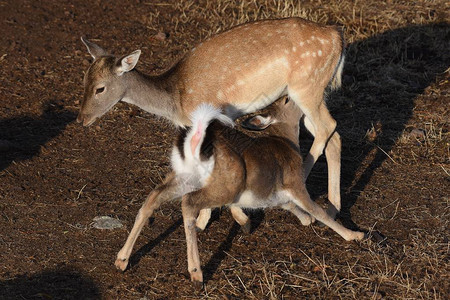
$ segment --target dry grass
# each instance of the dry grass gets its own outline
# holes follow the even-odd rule
[[[171,3],[148,3],[154,7],[154,12],[144,17],[144,22],[153,33],[168,32],[171,37],[158,44],[166,50],[162,53],[158,47],[154,51],[161,69],[201,40],[236,25],[261,19],[299,16],[324,24],[337,24],[343,26],[349,47],[342,91],[332,95],[331,108],[337,115],[345,141],[350,144],[344,152],[343,162],[360,155],[358,171],[344,168],[343,173],[360,173],[371,165],[380,163],[399,165],[411,162],[405,155],[404,147],[411,148],[415,160],[425,153],[428,158],[440,157],[440,164],[435,166],[434,171],[448,174],[450,162],[448,116],[437,120],[431,115],[423,114],[419,123],[413,107],[417,96],[448,90],[448,83],[444,89],[442,81],[448,81],[448,71],[443,63],[449,63],[448,46],[448,24],[438,31],[431,25],[449,21],[444,7],[450,6],[444,1],[303,1],[243,1],[239,3],[231,0],[207,1],[183,1]],[[408,210],[397,201],[384,207],[389,216],[379,216],[379,221],[396,220],[413,215],[407,222],[413,229],[408,244],[388,246],[369,241],[360,244],[361,251],[355,259],[342,263],[330,261],[321,255],[302,252],[305,260],[303,265],[290,261],[266,262],[263,256],[251,260],[232,257],[224,263],[225,267],[220,274],[222,286],[211,280],[201,297],[216,299],[225,294],[228,298],[277,299],[300,297],[371,299],[391,298],[396,299],[442,299],[448,297],[448,283],[437,287],[436,282],[443,283],[450,272],[448,240],[442,233],[448,228],[448,203],[441,215],[431,217],[441,221],[435,235],[419,230],[425,218],[415,211]],[[379,109],[391,101],[397,101],[396,108],[390,113],[389,109]],[[359,179],[356,175],[349,189],[355,189],[364,174]],[[442,71],[441,81],[429,81],[434,76]],[[159,13],[159,7],[171,10],[171,15]],[[438,54],[437,62],[423,56]]]
[[[450,169],[450,137],[449,96],[450,84],[449,19],[450,3],[444,0],[428,1],[389,0],[385,1],[324,0],[306,1],[285,0],[236,1],[230,0],[147,1],[139,5],[151,7],[148,14],[135,16],[135,21],[148,29],[149,34],[131,49],[120,48],[122,41],[116,41],[117,52],[143,48],[139,69],[160,72],[201,40],[238,24],[261,19],[300,16],[320,23],[342,25],[348,45],[342,90],[329,95],[329,106],[338,123],[343,142],[342,163],[343,221],[354,220],[361,228],[380,232],[387,237],[386,241],[365,241],[358,243],[345,243],[327,229],[316,226],[304,229],[285,213],[268,212],[263,223],[249,236],[237,234],[227,240],[230,224],[214,222],[209,231],[199,235],[201,261],[215,265],[204,290],[192,291],[189,280],[183,277],[186,268],[183,235],[174,243],[173,237],[180,229],[154,225],[139,241],[159,239],[136,265],[122,276],[110,272],[114,254],[121,242],[116,233],[98,237],[84,222],[73,220],[61,227],[87,245],[72,249],[72,256],[62,253],[69,263],[79,266],[83,273],[96,278],[106,298],[163,299],[171,298],[209,299],[447,299],[450,294],[450,258],[448,232],[450,217],[449,193]],[[34,159],[14,162],[3,171],[5,181],[16,173],[28,175],[23,190],[37,180],[33,163],[51,159],[50,151],[68,153],[65,175],[78,187],[57,186],[56,199],[70,199],[70,206],[63,202],[57,217],[71,215],[66,212],[98,200],[96,211],[110,213],[131,221],[149,187],[138,181],[147,176],[154,187],[168,168],[170,126],[143,113],[134,119],[146,118],[144,125],[138,120],[127,128],[107,119],[91,142],[89,129],[80,134],[80,129],[71,123],[62,138],[67,145],[83,139],[86,151],[58,148],[60,140],[38,143],[39,153]],[[136,163],[135,156],[140,156],[139,167],[119,169],[117,179],[107,182],[95,177],[95,166],[104,166],[104,172],[114,172],[114,160]],[[326,169],[321,160],[307,183],[312,195],[322,195],[326,189]],[[21,214],[6,206],[1,207],[8,228],[18,226],[13,219],[22,220],[22,210],[31,205],[23,199],[17,201]],[[178,208],[162,207],[154,218],[168,223],[180,216]],[[117,144],[129,144],[136,148],[127,156],[107,146],[114,135],[121,138]],[[33,211],[50,204],[33,196],[32,221],[55,222]],[[138,125],[144,128],[157,128],[142,148],[142,136],[133,136]],[[164,258],[168,248],[180,254],[179,262],[164,261],[155,267],[151,264]],[[97,147],[103,150],[108,161],[82,154]],[[120,108],[105,118],[121,117],[128,123],[130,111]],[[55,169],[52,161],[46,174],[56,177],[64,175],[59,167]],[[75,90],[73,81],[69,87],[50,82],[45,88]],[[75,53],[72,69],[80,70],[83,56]],[[7,282],[19,272],[5,267]],[[15,247],[16,239],[0,240],[9,249]],[[20,233],[22,244],[36,235]],[[33,260],[32,271],[37,273],[43,265]],[[58,267],[56,258],[48,256],[49,266]],[[0,64],[6,68],[7,57],[0,52]],[[122,190],[116,189],[126,179],[130,183]],[[53,239],[60,238],[51,224]],[[22,79],[8,84],[21,86]],[[48,232],[42,232],[38,238],[47,238]],[[266,255],[260,247],[274,251]],[[14,190],[7,195],[18,195],[21,191]],[[101,252],[95,243],[104,243]],[[94,253],[88,260],[85,250]],[[290,235],[303,238],[293,241]],[[48,180],[38,174],[40,182]],[[23,97],[17,93],[7,97]]]

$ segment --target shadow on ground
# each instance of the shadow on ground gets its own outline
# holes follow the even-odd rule
[[[413,113],[415,99],[427,87],[435,81],[436,76],[445,72],[450,64],[448,50],[443,47],[442,41],[449,40],[449,24],[437,24],[432,26],[414,26],[391,31],[348,45],[342,90],[330,95],[329,107],[338,124],[338,130],[342,139],[342,210],[339,217],[347,228],[358,229],[357,225],[351,221],[350,208],[355,204],[376,170],[388,158],[386,154],[392,149],[395,143],[405,130],[407,124]],[[216,252],[204,266],[205,281],[211,278],[225,257],[225,252],[231,249],[233,240],[241,228],[234,223],[226,238],[219,246]],[[308,188],[314,198],[327,190],[326,167],[323,157],[315,167],[315,171],[308,180]],[[157,244],[183,223],[180,218],[169,228],[155,239],[138,250],[131,258],[131,265],[135,264]],[[256,229],[264,218],[264,213],[252,213],[252,230]],[[371,141],[366,140],[366,132],[373,128],[376,132],[376,137]],[[362,162],[368,159],[368,154],[375,152],[368,165],[362,168]],[[217,210],[212,216],[211,223],[219,219]],[[307,148],[301,141],[302,149]],[[315,178],[314,174],[323,174]]]
[[[337,129],[342,139],[342,210],[339,218],[348,228],[358,228],[351,220],[350,208],[355,204],[376,170],[385,162],[396,141],[407,130],[407,124],[413,114],[416,97],[435,81],[437,76],[445,72],[450,65],[450,58],[448,49],[450,37],[450,24],[436,24],[425,26],[413,26],[392,30],[348,45],[345,64],[342,89],[330,95],[328,106],[338,125]],[[317,166],[316,171],[308,180],[308,188],[315,197],[327,191],[327,182],[323,175],[327,170],[322,157]],[[372,130],[372,137],[366,137],[367,132]]]
[[[40,148],[63,131],[68,124],[75,120],[76,114],[66,110],[62,107],[52,103],[48,103],[44,109],[42,115],[36,118],[26,116],[17,118],[7,119],[0,119],[0,172],[8,167],[12,161],[23,160],[28,160],[40,153]]]
[[[90,279],[76,271],[66,268],[48,270],[32,275],[22,275],[13,279],[7,280],[0,282],[1,298],[6,300],[29,299],[101,299],[99,290],[94,282]]]

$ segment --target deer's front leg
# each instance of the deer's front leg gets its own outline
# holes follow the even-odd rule
[[[151,192],[137,214],[133,227],[122,249],[118,252],[116,262],[115,260],[115,265],[119,270],[124,271],[127,267],[132,250],[135,243],[143,227],[156,209],[164,202],[181,196],[179,189],[177,186],[174,174],[170,173],[165,179],[164,183]]]
[[[200,265],[200,261],[198,249],[196,229],[196,217],[198,213],[198,209],[191,205],[190,202],[191,197],[189,193],[188,195],[183,196],[182,203],[182,211],[185,231],[187,247],[188,269],[192,281],[197,284],[201,285],[203,281],[203,277]]]

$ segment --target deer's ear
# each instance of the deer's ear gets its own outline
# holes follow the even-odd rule
[[[108,54],[105,50],[96,44],[87,40],[85,37],[81,37],[81,39],[85,46],[86,46],[88,51],[94,59],[94,60],[102,56],[107,56]]]
[[[126,72],[128,72],[132,70],[136,65],[139,59],[141,52],[141,50],[136,50],[130,54],[119,59],[117,63],[116,73],[120,76],[121,75]]]
[[[257,115],[252,117],[251,117],[242,122],[241,126],[246,129],[256,131],[260,131],[265,129],[271,125],[272,124],[276,122],[276,120],[270,116]]]

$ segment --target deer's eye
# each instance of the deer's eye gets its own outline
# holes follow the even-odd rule
[[[99,94],[103,93],[105,91],[105,87],[99,87],[101,88],[97,88],[95,92],[96,95]]]
[[[290,100],[290,98],[288,97],[286,97],[285,104],[287,104]]]

